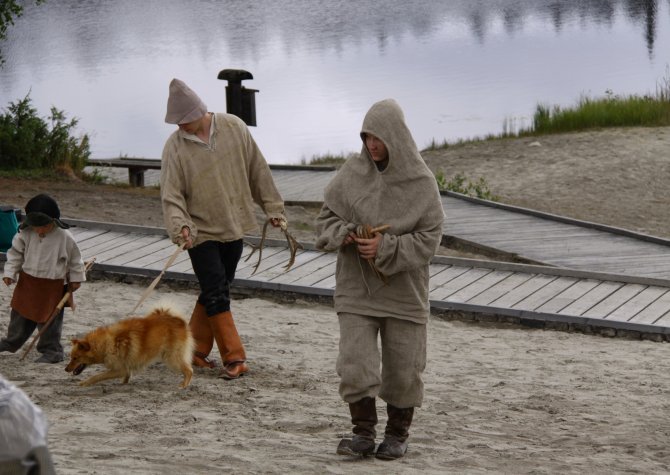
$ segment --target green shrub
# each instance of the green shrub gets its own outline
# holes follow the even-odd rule
[[[28,94],[24,99],[10,103],[5,113],[0,116],[0,169],[38,169],[71,170],[79,174],[83,169],[90,156],[90,142],[86,134],[78,138],[72,135],[79,121],[75,118],[68,121],[64,112],[52,107],[48,121],[38,116],[36,109],[32,107],[31,100]]]
[[[86,172],[81,172],[81,178],[85,181],[94,184],[104,184],[107,179],[105,175],[98,169],[93,169],[90,173]]]
[[[438,170],[435,175],[438,187],[441,191],[450,191],[481,199],[492,201],[498,201],[498,196],[492,193],[486,180],[481,176],[476,182],[470,180],[460,173],[457,174],[448,182],[443,170]]]

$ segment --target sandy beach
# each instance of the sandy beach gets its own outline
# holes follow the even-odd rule
[[[21,387],[44,412],[50,424],[49,446],[59,474],[128,474],[315,473],[416,474],[470,473],[557,474],[670,473],[670,399],[670,346],[666,343],[521,327],[510,324],[455,321],[436,316],[430,318],[424,406],[417,410],[406,457],[401,460],[351,459],[335,455],[336,442],[351,429],[347,407],[338,397],[335,368],[338,340],[337,318],[330,304],[302,300],[290,301],[237,297],[232,308],[249,357],[251,373],[236,382],[218,379],[215,372],[198,369],[189,388],[179,390],[180,377],[158,362],[124,385],[114,380],[84,389],[77,383],[102,369],[92,366],[77,377],[64,372],[65,362],[52,365],[34,363],[35,351],[20,362],[21,354],[0,353],[0,374]],[[425,154],[429,167],[474,178],[485,177],[501,201],[661,236],[670,237],[668,197],[670,128],[601,131],[465,145]],[[29,197],[43,190],[54,194],[66,217],[162,226],[157,191],[56,182],[0,179],[0,202],[22,207]],[[66,310],[63,341],[67,352],[71,338],[129,315],[149,281],[90,280],[76,293],[77,311]],[[139,310],[143,314],[160,302],[169,302],[189,317],[197,292],[194,288],[162,282]],[[3,286],[0,290],[0,334],[6,335],[11,290]],[[315,211],[293,206],[288,212],[291,223],[309,223]],[[378,401],[381,433],[386,419],[382,401]],[[309,228],[299,236],[309,240]]]

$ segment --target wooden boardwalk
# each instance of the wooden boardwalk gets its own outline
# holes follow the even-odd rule
[[[526,321],[549,322],[584,325],[662,335],[666,339],[670,333],[670,280],[580,271],[550,267],[441,257],[436,257],[430,267],[430,299],[433,310],[456,310],[476,314],[509,316]],[[96,257],[95,269],[115,273],[142,275],[152,277],[158,275],[177,247],[168,240],[163,229],[70,220],[76,226],[71,229],[85,258]],[[256,274],[252,275],[256,254],[248,261],[241,260],[234,284],[238,288],[276,291],[329,297],[334,293],[336,255],[312,250],[299,251],[293,269],[287,272],[283,268],[289,257],[287,248],[272,241],[264,251],[261,264]],[[195,281],[187,253],[183,251],[163,278]],[[251,251],[246,245],[245,256]]]
[[[445,241],[454,240],[476,248],[500,252],[521,261],[538,263],[581,270],[666,279],[670,279],[670,240],[636,233],[625,230],[497,203],[474,199],[450,192],[443,192],[442,201],[446,216],[444,231]],[[323,190],[337,172],[329,167],[280,166],[271,165],[272,172],[280,192],[287,203],[297,204],[302,203],[318,204],[323,201]],[[158,171],[147,171],[147,183],[157,183]]]
[[[443,206],[447,215],[444,230],[444,234],[466,243],[471,243],[476,247],[499,250],[522,259],[555,266],[576,269],[666,279],[670,279],[670,240],[641,234],[618,228],[582,221],[521,208],[464,197],[449,193],[442,196]]]

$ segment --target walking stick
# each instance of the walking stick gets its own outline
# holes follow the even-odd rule
[[[135,306],[129,314],[133,314],[140,306],[146,299],[159,282],[166,271],[173,263],[176,258],[180,252],[184,250],[186,243],[184,243],[178,247],[166,263],[163,269],[157,277],[153,281],[144,292]]]
[[[44,333],[48,328],[49,326],[64,307],[66,303],[69,299],[72,293],[72,292],[68,290],[52,312],[51,314],[36,336],[33,339],[29,346],[24,352],[19,361],[23,361],[34,346],[38,340]],[[84,272],[86,274],[93,264],[95,260],[95,257],[85,263],[85,267]]]

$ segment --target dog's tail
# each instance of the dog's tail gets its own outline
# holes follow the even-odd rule
[[[175,302],[164,298],[154,305],[151,309],[146,315],[147,317],[153,315],[161,315],[181,318],[183,320],[188,323],[188,317],[183,313]]]

